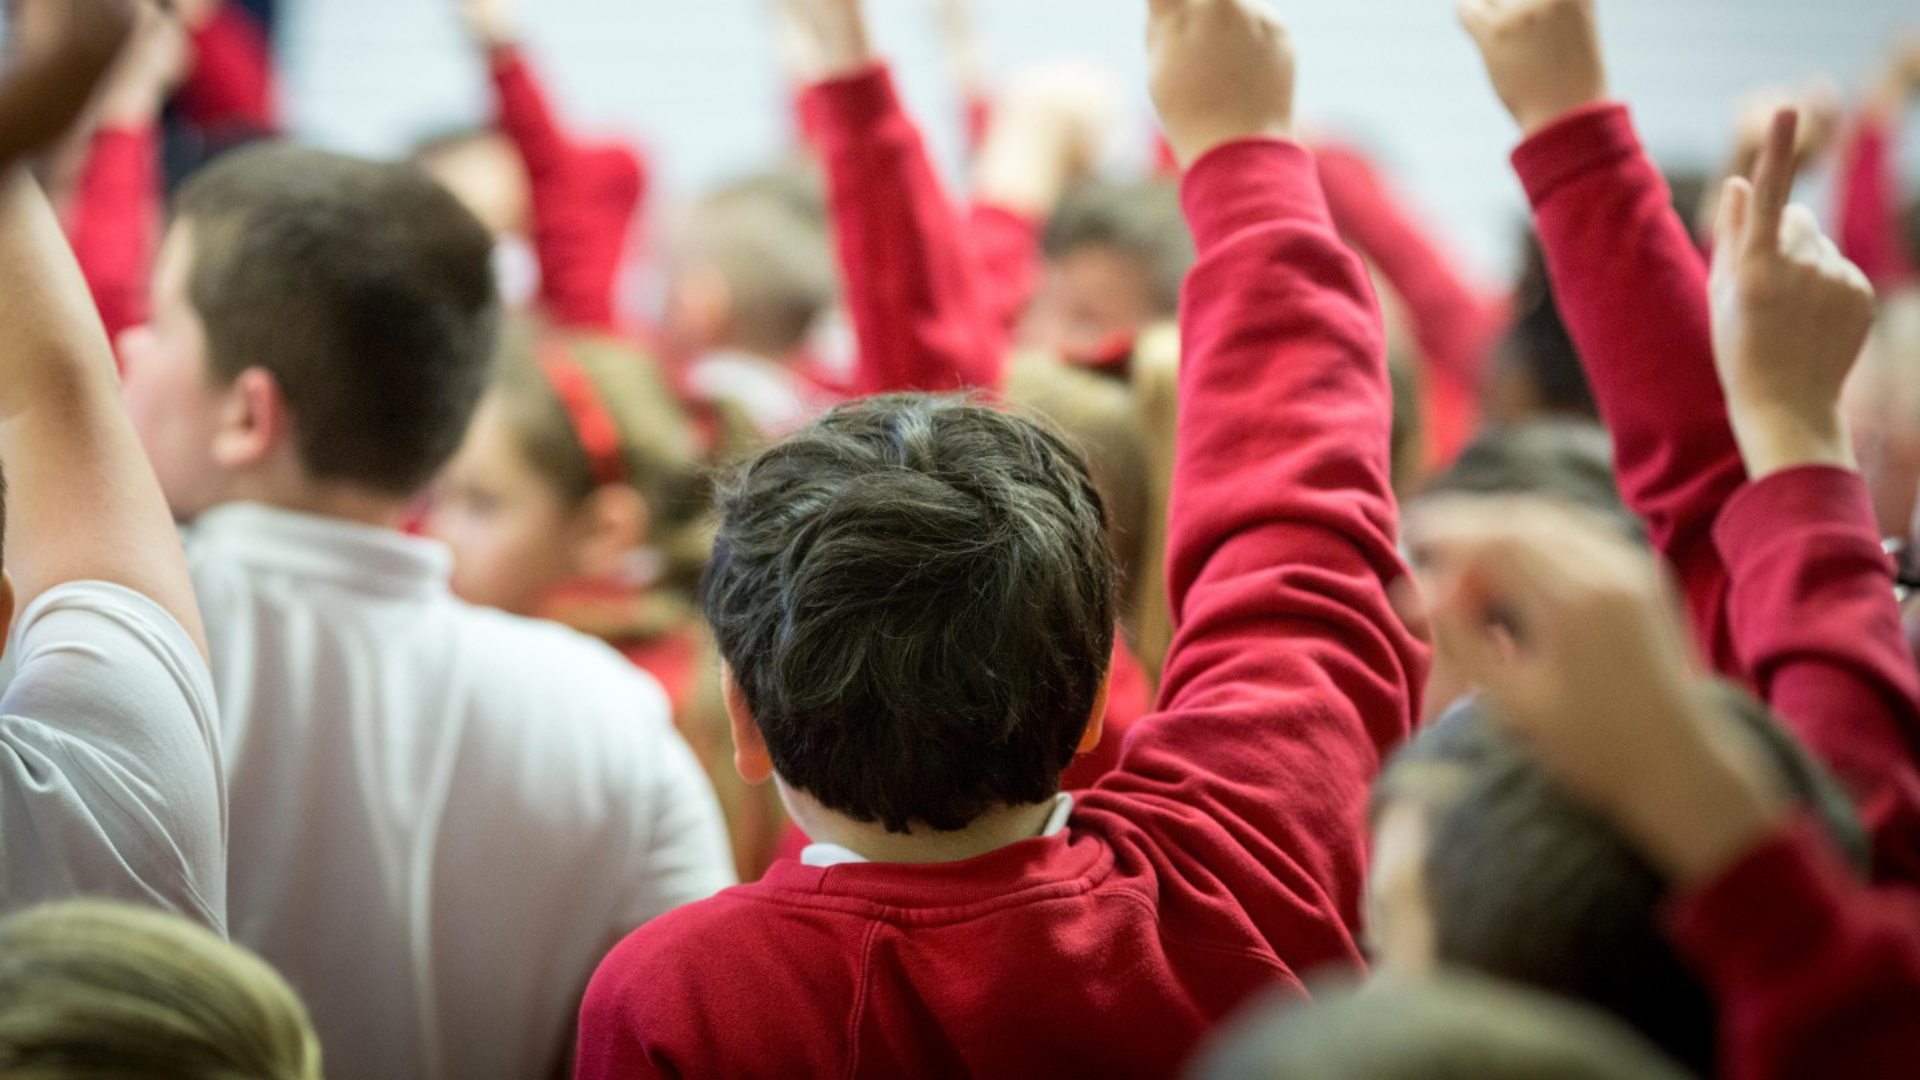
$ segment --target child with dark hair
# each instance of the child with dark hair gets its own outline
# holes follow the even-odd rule
[[[1682,627],[1662,571],[1639,548],[1550,508],[1496,503],[1452,507],[1421,519],[1413,530],[1433,557],[1428,613],[1441,650],[1485,687],[1485,737],[1533,760],[1513,767],[1556,796],[1595,835],[1605,832],[1663,882],[1664,931],[1699,979],[1690,1041],[1696,1048],[1717,1037],[1716,1067],[1701,1074],[1745,1080],[1901,1075],[1920,1050],[1920,902],[1907,890],[1868,892],[1839,858],[1828,833],[1801,805],[1804,780],[1783,772],[1778,737],[1689,671]],[[1642,1020],[1675,1034],[1678,1018],[1656,1012],[1657,997],[1634,980],[1612,988]],[[1545,848],[1554,841],[1528,825],[1510,841]],[[1614,908],[1592,907],[1585,918],[1597,930],[1618,917]]]
[[[46,201],[15,161],[55,140],[79,113],[130,33],[134,12],[122,0],[25,0],[11,9],[19,44],[0,84],[0,318],[8,330],[0,350],[0,531],[6,531],[5,576],[0,578],[0,625],[8,625],[16,669],[0,700],[0,913],[81,894],[162,907],[219,932],[227,928],[227,796],[218,751],[217,721],[199,612],[165,505],[122,406],[108,347],[80,276]]]
[[[449,593],[450,552],[399,531],[421,492],[458,449],[492,372],[498,315],[487,232],[447,191],[416,170],[292,148],[256,148],[226,157],[183,190],[156,277],[152,325],[126,335],[126,398],[177,516],[190,521],[188,552],[212,632],[232,815],[234,936],[280,968],[307,998],[333,1070],[343,1076],[542,1076],[564,1061],[579,993],[604,949],[637,924],[731,882],[731,861],[709,785],[673,725],[661,687],[604,644],[566,629],[467,606]]]
[[[601,967],[583,1009],[578,1075],[1168,1075],[1212,1026],[1267,986],[1300,987],[1298,971],[1356,960],[1363,855],[1358,820],[1369,778],[1415,714],[1426,654],[1394,612],[1387,590],[1402,577],[1388,475],[1389,393],[1379,324],[1363,270],[1332,230],[1310,155],[1291,141],[1292,57],[1283,28],[1250,3],[1155,0],[1151,23],[1155,98],[1190,171],[1184,195],[1202,255],[1190,283],[1168,573],[1177,629],[1156,714],[1132,733],[1118,769],[1090,792],[1062,798],[1058,774],[1097,728],[1115,617],[1103,511],[1082,463],[1045,427],[961,401],[893,396],[843,408],[754,460],[728,494],[705,602],[721,645],[742,775],[774,783],[819,843],[760,882],[683,910],[629,938]],[[872,53],[857,29],[834,60],[848,79],[871,78]],[[817,0],[818,15],[858,28],[856,0]],[[722,947],[728,964],[700,963]]]

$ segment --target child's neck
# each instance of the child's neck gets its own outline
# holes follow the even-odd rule
[[[907,834],[890,832],[882,824],[858,822],[828,810],[807,795],[782,785],[781,794],[795,820],[813,841],[841,846],[874,863],[925,864],[960,862],[983,856],[1005,847],[1041,836],[1055,809],[1056,801],[992,809],[958,832],[943,832],[917,825]]]

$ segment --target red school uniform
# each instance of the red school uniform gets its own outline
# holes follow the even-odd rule
[[[1126,743],[1119,769],[1078,799],[1065,831],[953,865],[776,865],[766,879],[656,919],[617,947],[598,972],[583,1005],[577,1075],[585,1080],[654,1075],[797,1076],[1168,1076],[1221,1019],[1268,986],[1301,987],[1299,972],[1361,961],[1355,937],[1364,885],[1364,806],[1382,758],[1407,735],[1425,676],[1426,652],[1393,612],[1387,587],[1405,573],[1396,552],[1396,511],[1387,481],[1390,404],[1380,327],[1363,269],[1334,234],[1309,154],[1293,144],[1253,139],[1216,150],[1189,174],[1185,196],[1203,257],[1188,286],[1182,422],[1171,517],[1169,580],[1179,629],[1167,663],[1160,712],[1140,723]]]

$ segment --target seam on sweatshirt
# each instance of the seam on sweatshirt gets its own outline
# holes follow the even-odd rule
[[[851,1080],[858,1075],[860,1060],[860,1033],[871,980],[871,958],[876,941],[883,924],[876,922],[869,925],[862,944],[857,982],[848,1027],[848,1066],[845,1074],[846,1080]]]

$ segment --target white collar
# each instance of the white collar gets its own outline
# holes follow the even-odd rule
[[[806,847],[801,853],[800,860],[803,865],[819,868],[828,868],[841,865],[864,864],[871,861],[858,853],[840,845],[828,843],[814,843]],[[1072,793],[1063,791],[1056,795],[1052,811],[1039,837],[1052,837],[1066,830],[1074,805]]]
[[[398,531],[282,509],[259,503],[244,502],[223,505],[203,513],[183,531],[195,559],[215,556],[262,570],[318,579],[364,591],[400,596],[447,593],[452,567],[451,549],[436,541],[404,535]]]

